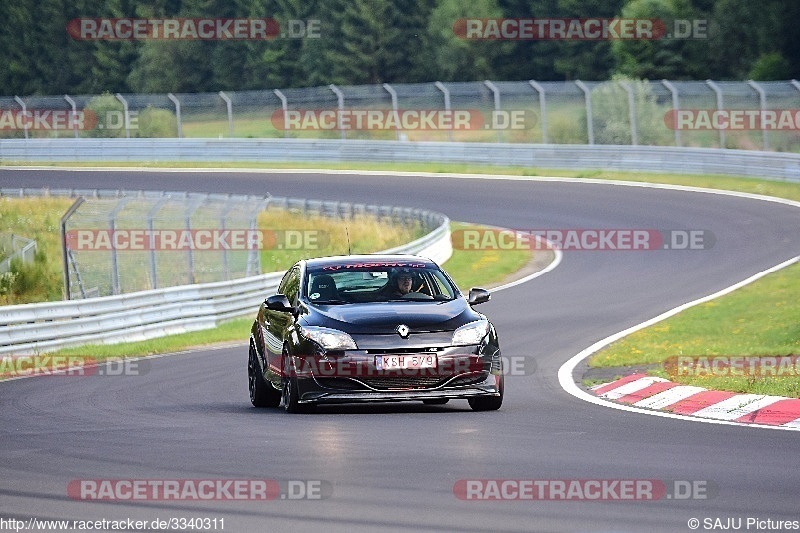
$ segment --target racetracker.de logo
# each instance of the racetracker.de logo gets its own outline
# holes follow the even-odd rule
[[[90,110],[81,110],[77,111],[58,109],[29,109],[24,110],[6,109],[0,109],[0,131],[18,130],[55,131],[62,130],[91,130],[97,127],[98,119],[97,114]]]
[[[455,36],[467,40],[566,40],[589,41],[626,40],[695,39],[707,39],[707,21],[702,19],[688,20],[635,19],[615,18],[491,18],[471,19],[463,18],[455,21],[453,31]]]
[[[470,251],[513,250],[541,250],[556,249],[566,251],[643,251],[666,250],[707,250],[714,246],[717,237],[709,230],[664,230],[642,229],[538,229],[522,230],[500,229],[458,229],[450,233],[453,249]]]
[[[800,130],[800,109],[674,109],[666,112],[664,118],[665,125],[672,130],[702,131],[713,130],[739,130],[743,131],[760,130],[795,131]]]
[[[714,483],[704,480],[613,479],[463,479],[456,482],[453,487],[453,492],[457,499],[475,501],[484,500],[571,501],[643,501],[666,500],[706,500],[716,496],[717,488]]]
[[[530,110],[497,110],[485,113],[475,109],[405,109],[391,110],[346,108],[348,109],[318,109],[276,110],[271,117],[272,125],[278,130],[290,131],[303,130],[449,130],[461,131],[482,130],[524,130],[533,128],[538,122],[538,116]]]
[[[241,229],[119,229],[112,230],[88,229],[73,229],[66,232],[66,245],[69,250],[78,251],[180,251],[195,250],[202,251],[278,249],[283,250],[315,250],[327,245],[331,238],[325,230],[275,230]]]
[[[68,21],[67,32],[73,40],[266,40],[273,39],[280,35],[280,27],[276,20],[269,18],[149,18],[145,19],[133,18],[78,18]]]
[[[224,501],[268,501],[281,499],[288,500],[320,500],[332,496],[333,488],[330,482],[322,480],[232,479],[74,479],[67,485],[67,495],[71,500],[108,501],[207,501],[211,500]]]

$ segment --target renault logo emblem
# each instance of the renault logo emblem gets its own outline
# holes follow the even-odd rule
[[[397,326],[396,331],[403,339],[407,338],[409,334],[409,328],[406,324],[401,324]]]

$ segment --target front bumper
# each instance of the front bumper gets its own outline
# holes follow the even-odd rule
[[[317,355],[306,358],[295,358],[295,373],[300,403],[348,403],[414,401],[434,399],[465,399],[490,396],[500,396],[502,389],[502,368],[499,349],[490,345],[483,344],[474,346],[456,347],[439,347],[436,353],[437,367],[433,369],[378,371],[374,365],[376,355],[392,350],[353,350],[334,355]]]

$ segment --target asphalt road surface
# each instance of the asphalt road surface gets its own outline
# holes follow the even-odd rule
[[[800,253],[800,214],[796,208],[749,199],[690,192],[582,183],[418,177],[373,177],[308,173],[258,173],[0,170],[0,187],[87,187],[246,193],[413,206],[441,211],[452,219],[523,229],[689,229],[713,231],[717,243],[708,250],[612,251],[568,251],[555,271],[498,294],[479,308],[497,325],[504,357],[524,358],[522,375],[507,375],[505,403],[499,412],[472,413],[464,400],[441,406],[402,404],[322,407],[310,416],[250,407],[246,383],[247,346],[208,350],[149,360],[144,375],[120,377],[43,377],[0,383],[0,518],[81,520],[209,518],[228,531],[418,531],[689,532],[688,520],[698,518],[700,531],[714,525],[748,525],[747,519],[800,520],[797,432],[714,425],[624,412],[582,402],[560,389],[556,373],[562,363],[591,343],[685,302],[716,291]],[[467,480],[655,480],[674,490],[674,480],[696,482],[695,498],[663,497],[655,501],[465,500],[458,498]],[[91,501],[71,498],[67,490],[73,480],[121,480],[276,480],[285,497],[307,489],[318,499],[223,500]],[[471,494],[491,495],[490,484],[481,482]],[[505,496],[513,496],[513,483],[504,484]]]

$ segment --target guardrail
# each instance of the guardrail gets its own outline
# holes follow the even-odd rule
[[[276,290],[283,273],[277,272],[229,281],[190,285],[73,301],[53,302],[0,307],[0,355],[22,355],[93,343],[109,343],[141,340],[171,334],[212,328],[225,319],[252,314],[268,294]],[[365,206],[385,216],[406,217],[422,217],[436,223],[435,230],[412,242],[383,252],[388,253],[406,253],[426,256],[440,263],[446,261],[452,253],[448,218],[444,215],[416,209],[385,206]],[[334,210],[331,202],[318,202],[299,199],[272,199],[289,207],[329,210],[338,214],[344,210],[341,203]]]
[[[800,181],[800,154],[726,149],[651,146],[520,144],[458,142],[422,142],[359,140],[309,139],[27,139],[0,140],[0,160],[6,163],[18,162],[184,161],[224,162],[233,160],[264,163],[293,161],[298,162],[441,162],[564,169],[598,169],[696,174],[720,174],[792,181]]]

